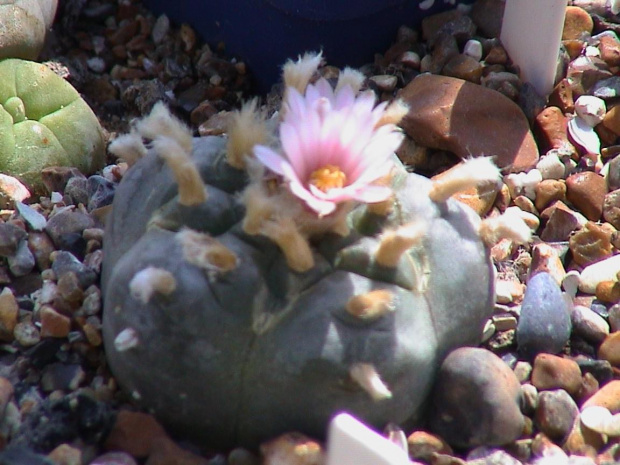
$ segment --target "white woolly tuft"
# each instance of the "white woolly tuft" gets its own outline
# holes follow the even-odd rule
[[[123,159],[130,167],[134,164],[147,153],[147,149],[144,144],[140,135],[136,131],[131,132],[120,136],[110,143],[108,147],[108,151],[117,157]]]
[[[299,56],[298,61],[288,60],[283,67],[283,80],[286,87],[292,87],[299,91],[303,95],[305,92],[307,86],[323,60],[322,52],[306,52],[303,56]]]
[[[444,202],[453,195],[464,190],[486,183],[499,183],[501,180],[501,174],[499,169],[494,163],[490,157],[476,157],[467,159],[444,173],[437,179],[433,180],[433,185],[429,193],[429,197],[435,202]]]
[[[198,205],[204,203],[207,199],[207,193],[204,184],[196,166],[191,156],[191,152],[185,151],[175,138],[164,137],[157,137],[152,144],[154,149],[160,157],[165,160],[167,164],[173,172],[179,191],[179,204],[187,206]]]
[[[143,304],[147,304],[155,293],[166,295],[171,294],[176,288],[176,281],[172,273],[165,269],[149,266],[136,273],[131,280],[129,284],[129,289],[132,297],[137,300],[141,301]]]
[[[532,235],[531,229],[527,224],[522,216],[517,213],[511,211],[499,216],[485,219],[480,223],[479,230],[479,234],[482,239],[487,245],[491,246],[497,243],[502,239],[508,239],[519,245],[526,244],[530,242]]]
[[[337,84],[335,90],[337,92],[345,86],[347,85],[351,87],[355,94],[359,92],[366,78],[364,74],[357,70],[349,67],[345,67],[339,74]]]
[[[191,131],[179,120],[172,115],[164,103],[161,101],[155,104],[151,112],[148,116],[137,122],[136,129],[143,137],[153,140],[163,136],[171,138],[177,142],[188,155],[192,153],[193,148]]]
[[[230,165],[238,169],[243,169],[246,165],[246,157],[251,157],[253,147],[260,144],[263,145],[269,142],[270,136],[270,132],[264,114],[258,108],[258,103],[257,99],[253,99],[244,104],[240,110],[235,113],[228,129],[227,160]]]

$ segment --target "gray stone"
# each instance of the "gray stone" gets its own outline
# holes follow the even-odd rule
[[[516,337],[519,351],[525,358],[532,359],[539,353],[546,352],[554,354],[560,352],[568,341],[571,331],[571,321],[567,303],[556,280],[548,272],[541,272],[530,278],[521,307],[521,311],[516,333]]]
[[[8,257],[15,254],[21,241],[27,237],[27,232],[21,228],[10,223],[0,222],[0,257]]]
[[[565,438],[571,430],[579,412],[577,405],[570,395],[562,388],[557,390],[540,392],[538,404],[534,418],[536,426],[546,435],[551,439],[559,441]]]
[[[69,252],[63,251],[58,251],[52,265],[52,269],[59,280],[65,273],[72,272],[77,276],[80,286],[84,289],[96,282],[97,277],[96,273],[78,260],[74,255]]]
[[[22,240],[19,244],[16,253],[13,255],[8,257],[7,261],[11,272],[15,277],[20,277],[29,274],[33,269],[35,265],[35,259],[28,246],[28,240]]]
[[[52,216],[48,221],[45,230],[58,248],[61,241],[62,243],[61,237],[66,234],[77,233],[81,235],[84,229],[95,227],[95,223],[92,217],[86,213],[76,210],[67,209]]]
[[[620,304],[615,304],[609,308],[609,324],[612,332],[620,330]]]
[[[620,96],[620,76],[614,76],[609,78],[601,80],[595,83],[591,90],[592,95],[604,99],[612,99]]]
[[[571,320],[574,332],[578,335],[590,342],[597,343],[602,342],[609,333],[609,324],[599,315],[589,308],[579,305],[575,305],[571,312]]]
[[[520,409],[522,398],[521,386],[513,371],[498,357],[488,350],[479,348],[461,348],[450,353],[440,368],[433,395],[429,422],[431,430],[456,447],[469,447],[481,445],[500,445],[509,443],[517,439],[523,431],[524,419]]]

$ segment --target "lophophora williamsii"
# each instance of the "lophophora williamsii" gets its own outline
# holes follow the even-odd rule
[[[344,69],[334,86],[316,75],[322,56],[308,53],[296,61],[290,61],[282,68],[285,87],[281,110],[268,120],[255,102],[248,103],[235,115],[226,137],[196,138],[160,104],[110,149],[133,165],[119,185],[105,235],[103,274],[104,306],[103,330],[109,364],[120,385],[132,395],[137,403],[155,414],[176,434],[222,447],[238,445],[251,446],[286,431],[299,431],[321,438],[332,415],[345,410],[380,428],[389,423],[408,425],[419,421],[437,369],[446,354],[455,348],[478,343],[494,302],[494,273],[487,246],[505,235],[520,243],[529,241],[529,228],[517,217],[498,217],[482,221],[472,210],[450,198],[454,193],[478,184],[500,182],[500,172],[487,157],[470,159],[435,181],[407,172],[394,153],[403,138],[396,124],[408,109],[399,101],[376,105],[374,94],[360,90],[365,78],[356,70]]]

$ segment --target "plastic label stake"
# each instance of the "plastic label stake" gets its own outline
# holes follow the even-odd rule
[[[531,83],[541,96],[546,97],[553,89],[567,3],[567,0],[506,0],[502,29],[500,37],[502,43],[513,62],[520,67],[522,81]]]
[[[329,428],[327,450],[327,460],[326,465],[409,465],[410,461],[407,452],[372,430],[350,415],[343,413],[333,418]]]

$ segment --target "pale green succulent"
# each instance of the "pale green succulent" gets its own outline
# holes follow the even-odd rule
[[[52,24],[57,8],[57,0],[5,0],[0,2],[0,58],[19,58],[31,60],[37,59],[45,41],[46,33]]]
[[[7,59],[0,62],[0,172],[16,177],[36,192],[44,191],[40,176],[42,169],[52,166],[72,166],[89,175],[104,165],[105,147],[102,129],[95,114],[73,86],[42,64],[18,59]]]

